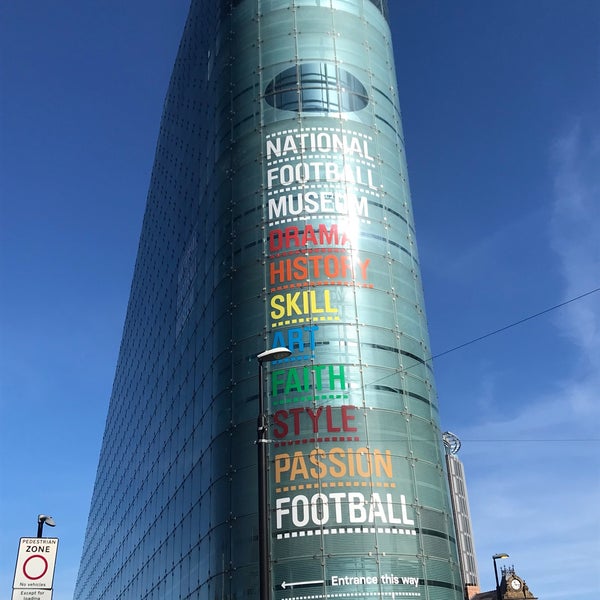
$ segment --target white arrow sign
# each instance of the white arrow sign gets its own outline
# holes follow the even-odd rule
[[[282,589],[291,588],[302,586],[324,584],[324,580],[315,580],[313,581],[304,581],[294,582],[288,583],[284,581],[281,584]]]

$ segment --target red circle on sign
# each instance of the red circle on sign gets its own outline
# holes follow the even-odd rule
[[[26,577],[31,580],[37,580],[43,577],[46,573],[48,569],[48,563],[45,557],[41,555],[32,555],[25,560],[23,567],[23,572]],[[40,559],[43,561],[42,572],[38,575],[33,574],[29,574],[27,570],[28,563],[34,559]],[[36,568],[36,562],[29,566],[31,570],[35,572]]]

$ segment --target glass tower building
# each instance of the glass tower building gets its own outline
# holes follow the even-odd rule
[[[264,367],[264,396],[268,421],[268,558],[270,599],[419,598],[426,600],[460,600],[462,588],[435,393],[406,166],[386,0],[193,0],[166,98],[131,291],[75,594],[75,599],[254,599],[259,593],[256,427],[259,388],[257,354],[274,347],[288,347],[292,355]]]

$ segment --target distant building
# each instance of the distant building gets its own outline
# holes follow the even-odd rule
[[[465,594],[468,599],[479,590],[479,579],[473,537],[466,482],[463,465],[457,456],[461,443],[458,437],[450,432],[446,432],[442,435],[446,452],[446,461],[454,520],[457,537],[457,542],[461,572],[465,589]]]
[[[502,568],[502,578],[500,581],[500,600],[539,600],[529,589],[527,583],[520,576],[516,574],[514,567]],[[494,590],[478,593],[471,597],[470,600],[497,600],[497,592],[494,588]]]

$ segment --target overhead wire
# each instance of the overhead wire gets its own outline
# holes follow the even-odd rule
[[[523,318],[473,339],[436,354],[430,356],[422,361],[406,367],[402,367],[394,370],[394,372],[369,382],[369,386],[398,373],[403,373],[411,369],[424,364],[431,363],[433,360],[451,353],[503,332],[531,320],[565,306],[590,295],[595,293],[600,292],[600,286],[577,296],[536,313]]]
[[[590,295],[595,293],[600,292],[600,287],[598,287],[543,310],[473,339],[431,356],[423,361],[424,364],[431,362],[435,359],[461,349],[519,325],[572,303]],[[575,442],[596,442],[600,441],[598,438],[579,439],[520,439],[516,440],[510,439],[479,439],[461,440],[475,443],[488,442],[506,442],[510,443],[519,442],[566,442],[570,443]],[[395,370],[394,372],[369,382],[368,385],[372,385],[398,373],[403,373],[422,364],[419,362],[407,367],[403,367]]]
[[[449,349],[434,355],[424,361],[427,362],[463,348],[509,329],[562,307],[592,294],[600,291],[600,287],[587,292],[546,309],[526,317],[507,325]]]

